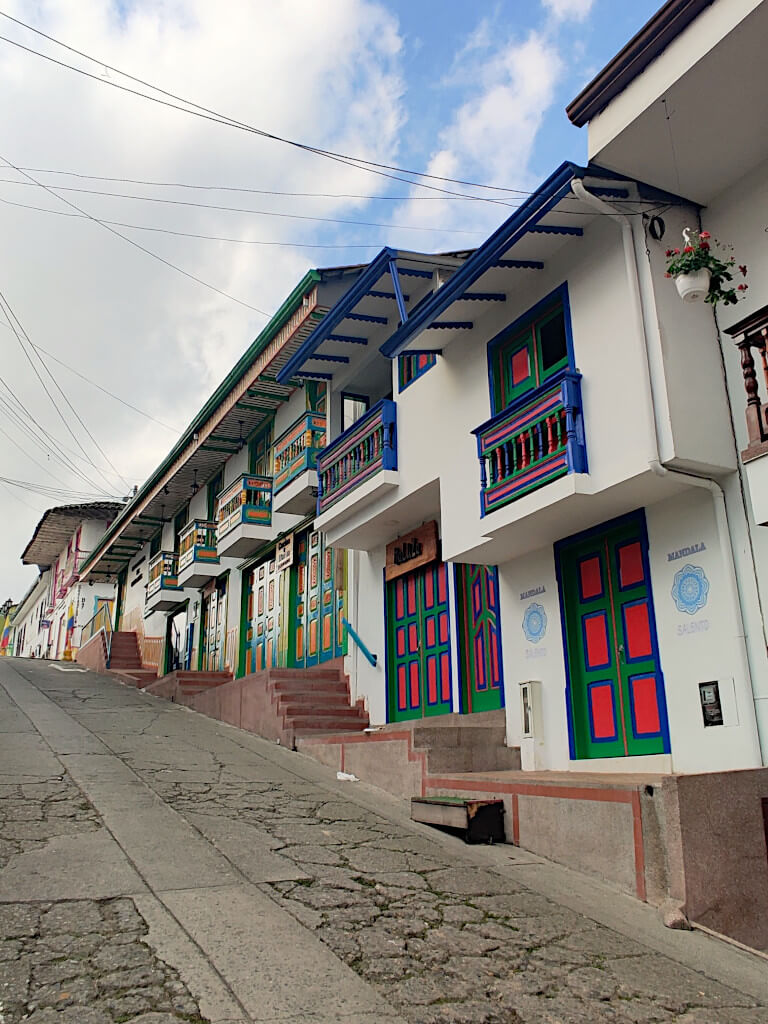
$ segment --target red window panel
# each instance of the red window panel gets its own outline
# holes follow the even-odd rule
[[[526,380],[530,375],[529,353],[527,346],[520,349],[512,355],[511,363],[512,385],[516,386]]]
[[[659,734],[661,730],[660,716],[655,675],[630,678],[633,718],[633,724],[635,735],[639,737]]]
[[[410,676],[410,703],[412,708],[418,707],[421,701],[420,694],[419,664],[415,661],[410,664],[409,672]]]
[[[644,600],[623,606],[623,610],[627,655],[628,659],[638,659],[652,656],[651,628],[650,627],[648,603]]]
[[[604,611],[582,617],[583,619],[585,655],[586,665],[589,670],[605,667],[610,663],[608,640],[607,617]]]
[[[437,658],[433,655],[427,658],[427,698],[430,705],[437,703]]]
[[[591,684],[589,689],[592,732],[595,740],[611,740],[617,737],[614,704],[613,687],[610,682]]]
[[[398,668],[398,706],[399,710],[407,710],[407,696],[406,673],[405,665],[400,665]]]
[[[447,652],[443,652],[440,657],[441,665],[441,700],[444,702],[449,702],[451,698],[451,685],[450,656]]]
[[[634,586],[644,581],[644,570],[641,543],[637,541],[619,547],[618,552],[620,585],[622,589]]]
[[[601,595],[603,591],[601,561],[600,556],[596,555],[582,560],[579,565],[579,575],[581,595],[581,600],[587,600]]]

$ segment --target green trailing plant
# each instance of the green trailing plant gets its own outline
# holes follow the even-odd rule
[[[735,271],[745,278],[747,274],[747,265],[737,265],[733,252],[733,246],[720,243],[717,239],[712,240],[709,231],[695,232],[687,228],[683,235],[687,244],[682,248],[666,249],[667,265],[666,277],[673,278],[703,270],[709,271],[710,277],[709,289],[705,301],[714,306],[721,302],[725,305],[736,304],[744,295],[749,286],[743,281],[737,285],[733,284]]]

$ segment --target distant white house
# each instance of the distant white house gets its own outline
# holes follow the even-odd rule
[[[45,582],[45,596],[34,608],[39,612],[42,604],[42,615],[38,617],[36,626],[25,616],[29,637],[24,654],[53,659],[71,658],[79,647],[81,628],[106,604],[114,612],[115,586],[108,582],[80,584],[80,570],[85,560],[123,506],[114,502],[96,502],[87,504],[61,506],[47,511],[38,524],[22,556],[22,562],[27,565],[37,565],[42,575],[33,593]]]

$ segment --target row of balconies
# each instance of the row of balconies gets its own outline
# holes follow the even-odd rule
[[[216,521],[193,519],[180,534],[178,552],[161,551],[150,560],[146,611],[171,609],[183,599],[183,591],[198,589],[279,534],[273,523],[273,510],[308,514],[316,503],[318,529],[358,512],[387,490],[398,486],[397,406],[393,400],[382,400],[329,445],[323,446],[325,417],[315,413],[304,414],[275,444],[275,477],[243,474],[218,495]],[[481,517],[486,516],[567,473],[586,471],[586,452],[581,411],[580,374],[565,370],[546,386],[516,402],[475,429],[479,463],[477,482]]]
[[[184,591],[194,592],[266,543],[276,538],[281,529],[273,523],[273,512],[306,515],[314,509],[317,491],[316,459],[325,442],[325,415],[309,411],[297,419],[274,444],[274,475],[242,474],[216,496],[216,520],[194,519],[179,534],[179,551],[160,551],[150,560],[145,612],[170,610],[188,595]]]

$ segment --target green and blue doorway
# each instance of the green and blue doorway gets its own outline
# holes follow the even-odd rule
[[[640,510],[555,544],[555,551],[567,677],[567,709],[571,760],[663,754],[670,750],[664,683],[659,653],[648,553],[648,541],[644,512]]]

